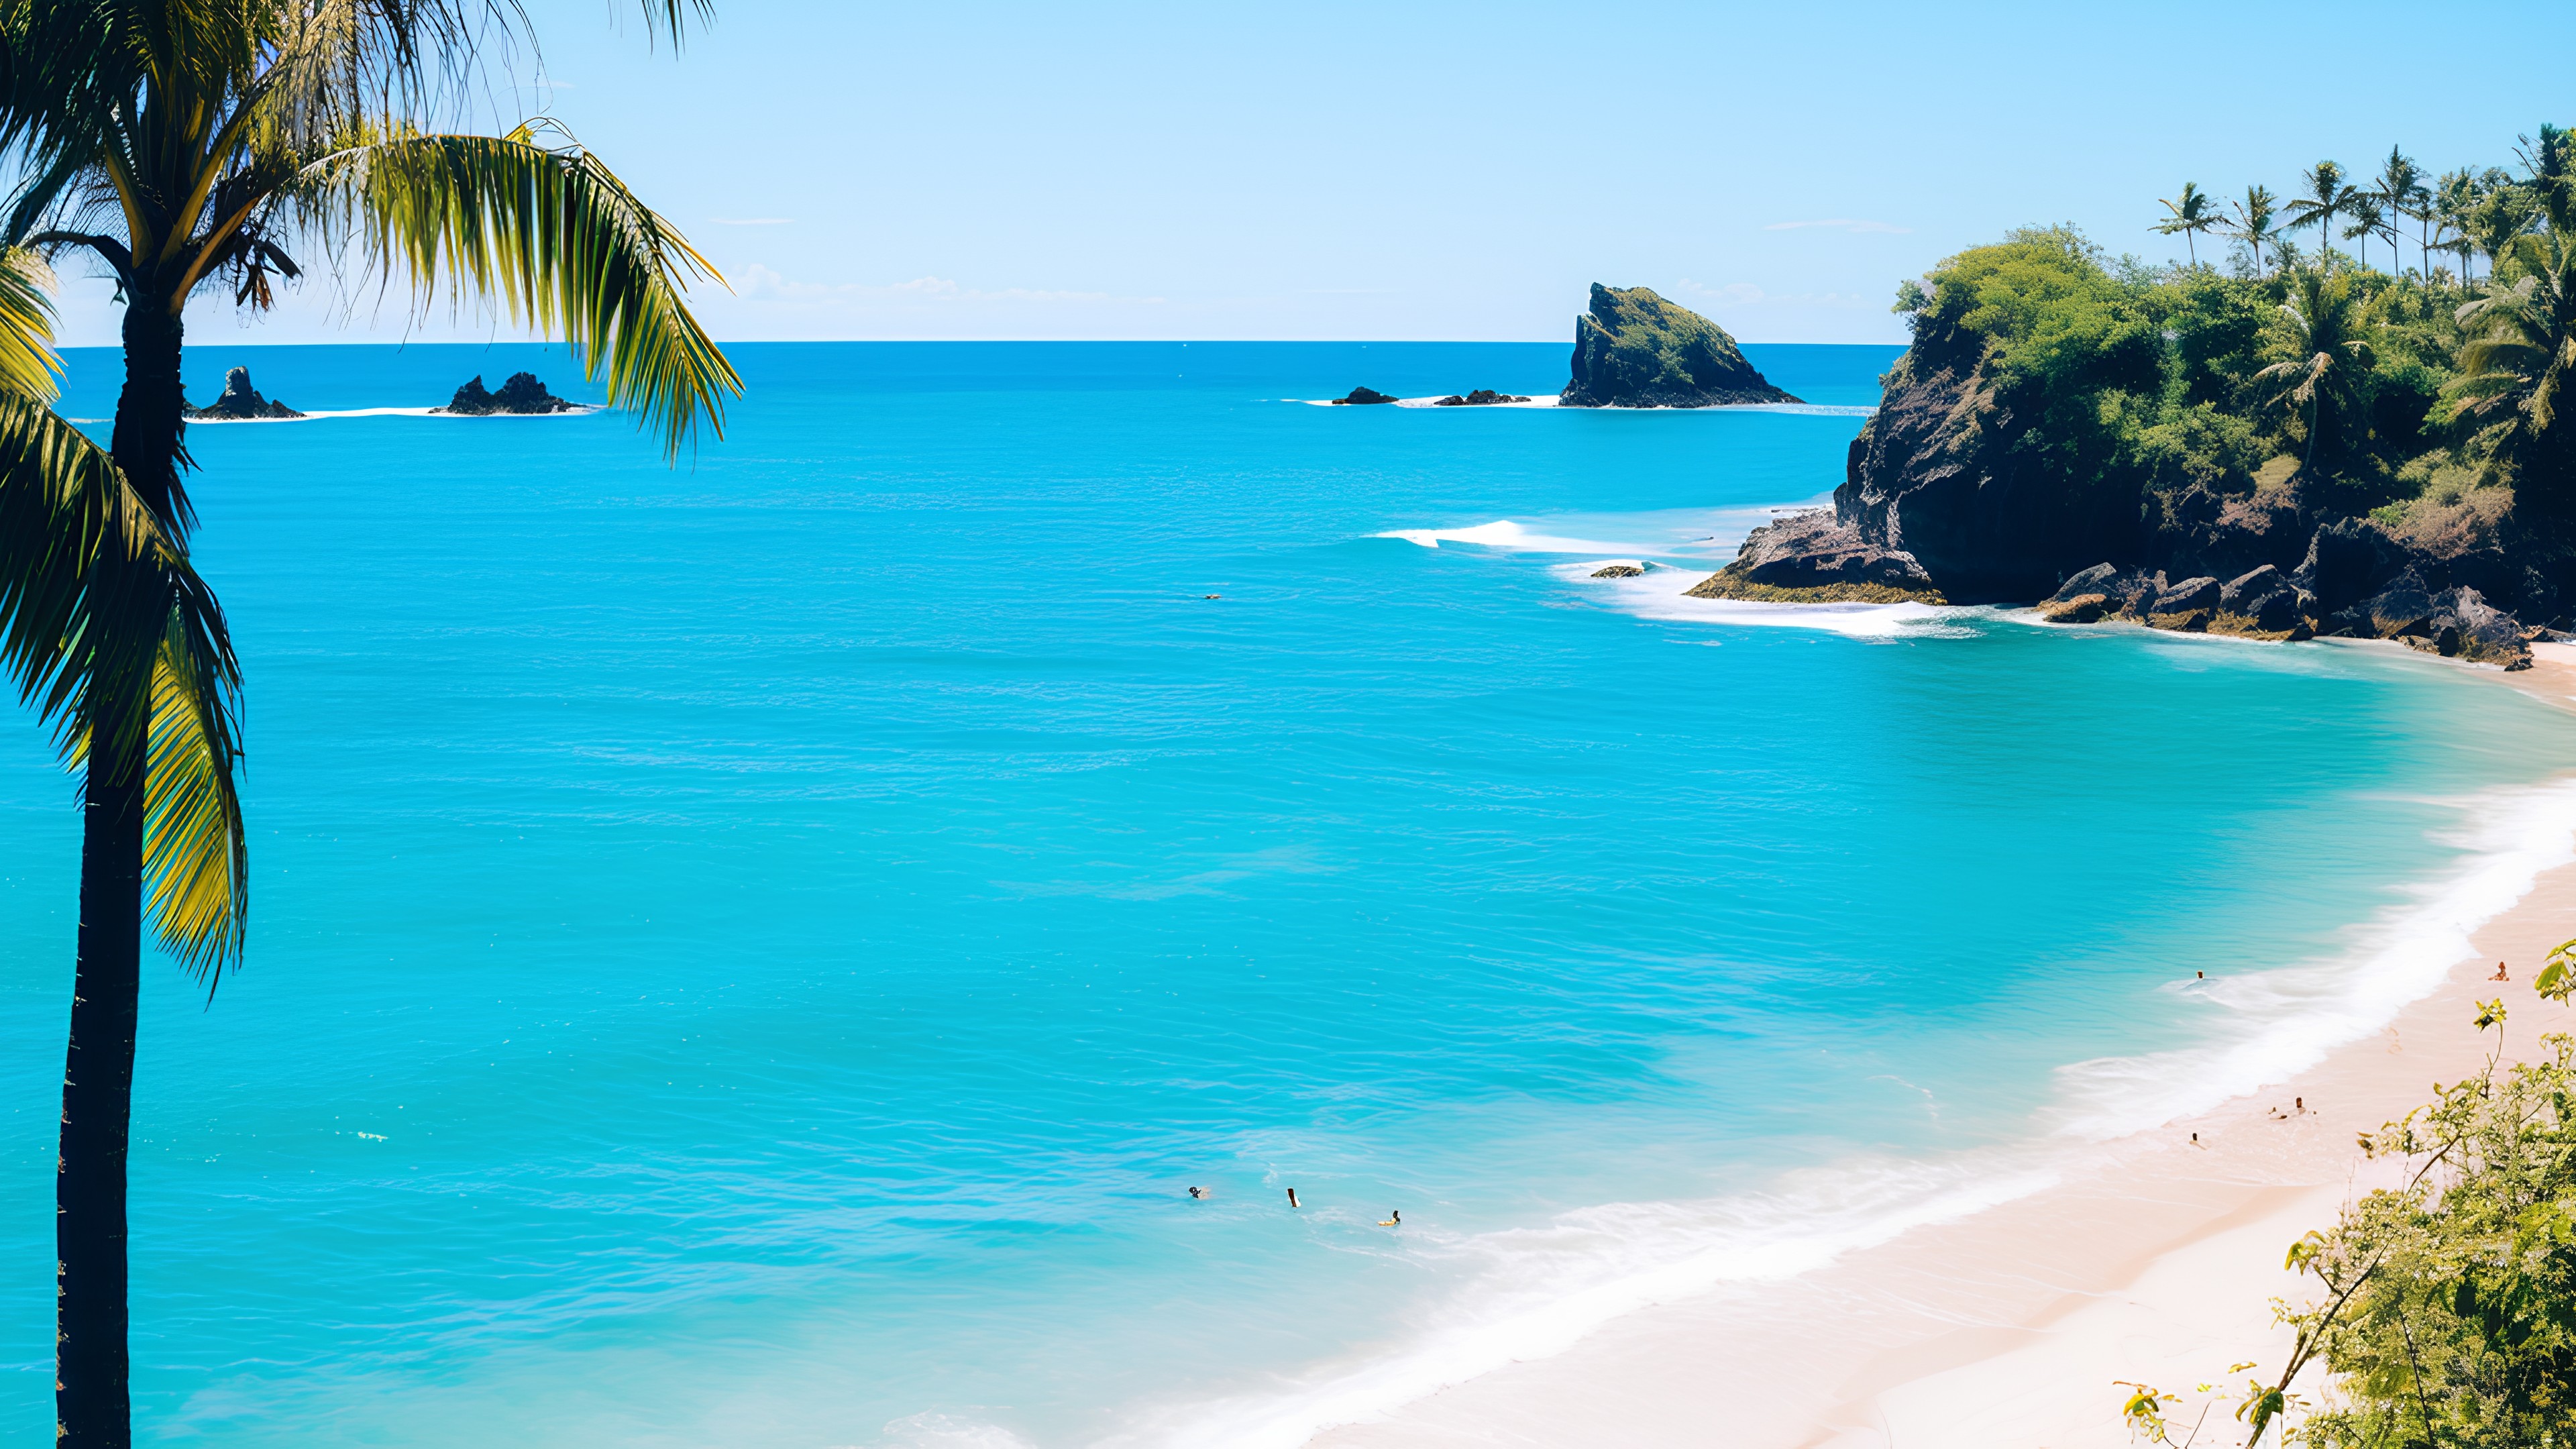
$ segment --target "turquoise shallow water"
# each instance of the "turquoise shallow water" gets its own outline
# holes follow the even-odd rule
[[[149,979],[135,1170],[138,1415],[152,1444],[795,1445],[1225,1442],[1204,1406],[1254,1396],[1288,1423],[1355,1353],[1387,1363],[1486,1314],[1736,1233],[1781,1233],[1759,1194],[1797,1168],[1944,1161],[2050,1130],[2072,1112],[2063,1065],[2274,1031],[2252,1008],[2173,989],[2177,977],[2353,959],[2400,883],[2450,870],[2523,788],[2576,764],[2561,717],[2455,667],[2375,649],[2260,646],[2032,627],[1990,614],[1784,629],[1671,605],[1760,511],[1830,489],[1859,417],[1832,413],[1627,414],[1301,407],[1361,383],[1408,395],[1485,386],[1552,391],[1559,345],[773,345],[737,350],[751,389],[726,440],[672,471],[617,416],[479,421],[377,416],[193,429],[205,565],[231,610],[248,671],[255,898],[249,965],[207,1006],[169,969]],[[33,1442],[49,1420],[51,1134],[73,925],[73,791],[25,722],[0,735],[0,1064],[0,1300],[7,1437]],[[526,348],[233,348],[220,336],[190,355],[195,395],[244,361],[263,390],[308,410],[420,405],[527,364],[578,397],[563,356]],[[1866,404],[1892,348],[1747,349],[1812,403]],[[65,410],[105,415],[114,359],[75,354]],[[1685,565],[1621,587],[1583,576],[1611,556]],[[1517,546],[1403,540],[1511,521]],[[1572,1222],[1591,1236],[1532,1255],[1527,1230]]]

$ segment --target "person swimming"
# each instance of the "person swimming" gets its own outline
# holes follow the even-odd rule
[[[1287,1200],[1292,1209],[1302,1208],[1296,1188],[1288,1187],[1286,1191]]]
[[[1188,1195],[1195,1199],[1204,1199],[1208,1194],[1204,1187],[1194,1185],[1187,1188]]]
[[[1391,1215],[1389,1219],[1380,1221],[1377,1225],[1383,1227],[1393,1227],[1401,1225],[1401,1219],[1400,1210],[1391,1210]]]

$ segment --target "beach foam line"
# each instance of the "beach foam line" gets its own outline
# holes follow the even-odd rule
[[[471,415],[451,414],[434,407],[383,407],[308,411],[296,418],[190,418],[189,426],[249,424],[290,423],[329,419],[392,416],[453,418],[476,421],[501,418],[522,419],[578,416],[599,411],[596,407],[577,405],[571,411],[546,414],[505,414]],[[103,419],[75,421],[113,421]]]
[[[1516,521],[1498,520],[1481,525],[1443,529],[1387,530],[1371,537],[1398,539],[1437,550],[1443,542],[1468,543],[1522,552],[1567,553],[1611,553],[1636,550],[1635,546],[1597,540],[1563,537],[1534,532]]]
[[[1916,603],[1782,603],[1689,597],[1685,592],[1714,570],[1655,570],[1638,577],[1595,580],[1580,565],[1554,569],[1558,576],[1599,591],[1593,596],[1620,612],[1651,621],[1755,627],[1815,629],[1864,640],[1975,637],[1981,632],[1969,622],[1991,614],[1991,610]]]
[[[2057,1099],[2026,1139],[1933,1159],[1873,1158],[1793,1172],[1771,1191],[1713,1200],[1606,1204],[1563,1213],[1543,1227],[1504,1230],[1440,1243],[1420,1234],[1412,1251],[1486,1259],[1482,1272],[1440,1309],[1414,1345],[1323,1365],[1273,1391],[1166,1409],[1101,1442],[1103,1449],[1221,1445],[1234,1449],[1295,1449],[1340,1426],[1378,1422],[1431,1395],[1515,1364],[1560,1354],[1614,1320],[1659,1303],[1796,1278],[1920,1228],[1956,1221],[2041,1193],[2097,1165],[2113,1140],[2207,1110],[2313,1067],[2332,1049],[2382,1031],[2406,1006],[2431,996],[2476,948],[2471,936],[2525,898],[2544,872],[2576,861],[2576,777],[2455,799],[2460,824],[2436,836],[2468,852],[2452,868],[2355,928],[2350,946],[2310,962],[2190,984],[2228,1014],[2209,1042],[2173,1051],[2072,1064],[2059,1070]]]
[[[2412,900],[2389,906],[2355,929],[2352,948],[2325,960],[2189,983],[2189,988],[2228,1010],[2210,1041],[2168,1052],[2075,1063],[2059,1069],[2058,1134],[2101,1142],[2201,1112],[2318,1066],[2332,1050],[2378,1033],[2407,1006],[2432,994],[2475,951],[2471,938],[2529,894],[2542,874],[2576,861],[2576,778],[2535,787],[2489,792],[2456,803],[2462,824],[2435,837],[2466,852],[2453,869],[2428,882],[2404,887]]]

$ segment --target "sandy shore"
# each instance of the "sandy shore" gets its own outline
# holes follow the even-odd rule
[[[2272,1322],[2272,1297],[2306,1298],[2314,1284],[2282,1270],[2286,1247],[2388,1171],[2360,1157],[2354,1137],[2426,1101],[2433,1086],[2480,1070],[2486,1049],[2471,1024],[2478,1000],[2502,994],[2514,1011],[2507,1051],[2530,1048],[2542,1030],[2576,1030],[2576,1014],[2536,998],[2529,985],[2549,947],[2576,936],[2576,865],[2545,872],[2519,903],[2475,934],[2476,953],[2376,1036],[2335,1050],[2314,1069],[2198,1116],[2067,1155],[2055,1186],[1955,1221],[1919,1228],[1786,1282],[1722,1289],[1623,1315],[1562,1352],[1484,1373],[1367,1423],[1345,1425],[1310,1441],[1334,1449],[1422,1449],[1426,1446],[1722,1446],[1744,1449],[2126,1449],[2119,1380],[2143,1382],[2186,1395],[2185,1421],[2207,1400],[2194,1386],[2231,1379],[2229,1365],[2251,1359],[2277,1373],[2288,1339]],[[2519,688],[2576,713],[2576,646],[2543,646],[2537,668],[2517,675],[2476,674],[2478,686]],[[2199,1445],[2238,1446],[2245,1435],[2225,1400],[2208,1412]],[[2511,986],[2484,980],[2498,959],[2512,963]]]

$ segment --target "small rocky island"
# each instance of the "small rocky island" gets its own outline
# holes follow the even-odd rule
[[[1530,398],[1526,396],[1505,394],[1489,389],[1478,389],[1463,395],[1450,395],[1435,399],[1433,406],[1488,406],[1530,402]]]
[[[224,390],[214,402],[204,407],[184,407],[185,417],[198,420],[300,419],[304,414],[279,402],[264,399],[253,387],[246,367],[236,366],[227,371]]]
[[[1357,386],[1345,397],[1330,400],[1332,405],[1370,405],[1393,404],[1399,401],[1396,397],[1376,391],[1365,386]]]
[[[449,405],[432,411],[445,414],[472,416],[510,415],[541,415],[575,411],[579,405],[549,393],[544,384],[527,371],[512,374],[498,391],[487,390],[480,374],[457,389]]]
[[[1577,319],[1571,379],[1559,397],[1560,406],[1696,408],[1727,405],[1796,403],[1800,400],[1772,385],[1745,359],[1733,338],[1715,323],[1644,288],[1614,289],[1596,283],[1591,287],[1589,312]]]

